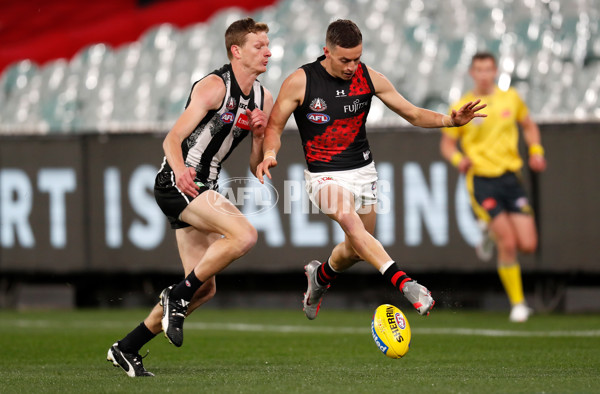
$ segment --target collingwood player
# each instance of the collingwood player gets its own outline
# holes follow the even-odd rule
[[[256,244],[257,234],[255,229],[236,207],[217,191],[217,182],[222,163],[248,134],[252,135],[250,166],[253,173],[262,159],[262,144],[267,120],[273,105],[272,95],[256,78],[266,70],[271,53],[269,49],[268,26],[248,18],[231,23],[225,34],[225,43],[230,63],[204,77],[193,85],[185,110],[165,138],[163,145],[165,157],[155,182],[155,199],[175,231],[178,248],[186,277],[180,282],[163,290],[158,303],[143,322],[109,349],[107,358],[116,366],[122,367],[129,376],[155,376],[144,368],[139,352],[142,346],[162,330],[170,342],[178,347],[182,345],[184,318],[215,295],[215,275],[249,251]]]
[[[305,268],[309,286],[304,297],[304,312],[310,320],[316,318],[323,295],[337,275],[363,259],[380,271],[386,280],[400,291],[421,315],[427,315],[435,303],[430,292],[404,273],[373,236],[375,226],[377,195],[377,174],[366,134],[365,125],[373,96],[377,96],[392,110],[416,126],[433,128],[464,125],[475,117],[485,117],[476,112],[485,107],[477,101],[468,103],[450,115],[445,115],[414,106],[398,93],[392,84],[381,74],[368,67],[360,61],[362,53],[362,35],[356,24],[348,20],[336,20],[327,28],[325,53],[314,62],[303,66],[293,73],[284,81],[268,122],[263,147],[264,157],[257,169],[257,177],[262,183],[264,174],[271,178],[269,168],[277,166],[276,155],[281,145],[281,133],[289,117],[293,112],[300,134],[308,168],[305,172],[306,186],[310,200],[324,213],[339,224],[345,233],[345,241],[335,246],[330,256],[322,262],[313,259]]]

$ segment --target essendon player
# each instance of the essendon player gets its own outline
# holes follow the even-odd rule
[[[350,20],[337,20],[328,26],[324,54],[314,62],[303,66],[290,75],[283,83],[269,120],[263,145],[264,159],[258,166],[256,174],[260,182],[264,181],[263,175],[272,178],[268,169],[277,165],[276,155],[281,145],[281,133],[289,117],[293,113],[300,132],[308,169],[305,173],[307,191],[311,200],[324,213],[339,224],[345,233],[345,241],[336,246],[327,260],[322,263],[315,259],[305,267],[309,285],[304,298],[304,310],[309,320],[316,318],[322,297],[337,274],[349,268],[358,261],[365,260],[379,270],[387,281],[400,290],[421,315],[427,315],[435,303],[430,292],[403,272],[372,235],[375,227],[377,192],[377,174],[366,134],[365,125],[373,96],[377,96],[392,110],[416,126],[432,128],[464,125],[474,118],[486,116],[476,113],[486,105],[479,105],[479,100],[468,103],[448,116],[414,106],[399,94],[391,83],[381,74],[361,63],[362,47],[362,35],[358,27]]]

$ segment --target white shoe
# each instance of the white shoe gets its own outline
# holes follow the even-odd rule
[[[509,321],[512,322],[522,323],[527,321],[529,317],[533,312],[533,310],[523,303],[513,306],[510,313],[509,317]]]

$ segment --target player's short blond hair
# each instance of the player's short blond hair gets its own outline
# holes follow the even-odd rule
[[[247,35],[251,33],[256,33],[263,32],[268,33],[269,29],[266,23],[259,22],[255,22],[252,18],[248,17],[234,22],[228,27],[225,33],[225,43],[229,60],[232,60],[233,56],[231,50],[232,45],[243,46],[247,39]]]

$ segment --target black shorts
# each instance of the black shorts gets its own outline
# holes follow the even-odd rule
[[[531,215],[533,211],[519,177],[514,172],[508,172],[500,176],[492,178],[476,176],[473,177],[473,189],[474,198],[480,207],[483,208],[492,219],[503,211],[511,213],[521,213]]]
[[[178,189],[175,185],[174,175],[172,171],[162,171],[157,174],[155,181],[154,192],[156,201],[160,208],[167,217],[173,229],[185,228],[191,225],[179,219],[181,213],[191,202],[194,198],[185,194]],[[217,190],[218,186],[217,182],[205,182],[195,179],[195,182],[200,186],[199,195],[208,190]]]

